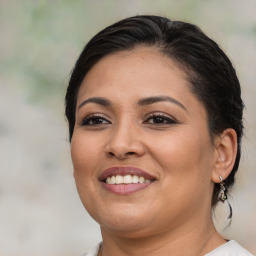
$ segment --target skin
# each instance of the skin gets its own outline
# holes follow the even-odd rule
[[[234,130],[228,129],[212,141],[209,131],[206,111],[203,105],[190,90],[190,85],[185,75],[171,59],[164,56],[156,48],[138,47],[130,51],[123,51],[109,55],[100,60],[89,72],[82,83],[78,94],[75,126],[71,144],[71,152],[74,169],[74,175],[78,191],[82,202],[89,213],[100,224],[103,240],[103,255],[171,255],[175,256],[184,255],[203,255],[226,242],[216,231],[212,222],[211,213],[211,204],[214,182],[220,182],[219,175],[225,179],[229,174],[235,161],[236,143],[236,136]],[[126,195],[118,195],[105,190],[99,180],[100,174],[107,168],[113,166],[134,166],[144,170],[156,178],[155,182],[145,189]],[[138,102],[145,97],[168,96],[176,101],[163,101],[138,106]],[[105,97],[112,105],[106,106],[93,102],[81,103],[93,97]],[[84,119],[95,115],[96,119],[85,122]],[[160,118],[152,117],[152,113]]]

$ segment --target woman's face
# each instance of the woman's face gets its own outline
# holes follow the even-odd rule
[[[142,236],[170,230],[182,226],[186,223],[191,225],[200,219],[210,217],[213,186],[211,179],[216,151],[210,139],[205,108],[190,91],[186,76],[171,59],[164,56],[153,48],[142,47],[129,51],[123,51],[109,55],[100,60],[87,74],[79,90],[77,102],[76,117],[76,122],[71,144],[71,151],[74,168],[74,176],[80,197],[85,207],[94,219],[101,225],[102,229],[113,232],[119,232],[123,235]]]

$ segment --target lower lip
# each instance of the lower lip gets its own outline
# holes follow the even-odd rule
[[[148,183],[144,183],[128,184],[108,184],[103,182],[102,184],[103,188],[110,192],[117,194],[125,195],[126,194],[130,194],[144,189],[151,185],[153,182]]]

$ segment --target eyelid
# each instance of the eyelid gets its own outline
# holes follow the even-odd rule
[[[90,120],[90,119],[97,118],[101,118],[108,122],[109,123],[111,123],[110,118],[106,115],[101,113],[97,113],[98,112],[94,113],[91,113],[87,115],[81,119],[80,124],[81,126],[85,126],[86,124],[84,123]],[[89,124],[88,126],[90,126]]]
[[[177,119],[174,117],[168,114],[162,112],[156,111],[158,112],[152,112],[146,115],[144,119],[146,120],[144,122],[150,119],[150,118],[157,117],[161,117],[172,120],[174,124],[175,123],[179,123]]]

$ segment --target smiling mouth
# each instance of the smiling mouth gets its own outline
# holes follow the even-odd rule
[[[150,183],[152,180],[146,178],[142,176],[133,175],[124,175],[126,176],[118,175],[114,175],[109,177],[105,180],[105,183],[110,184],[129,184],[146,183]]]
[[[103,171],[103,172],[100,177],[100,180],[104,189],[110,192],[117,194],[128,194],[133,193],[146,188],[153,183],[157,179],[152,176],[146,172],[140,169],[133,167],[112,167]]]

